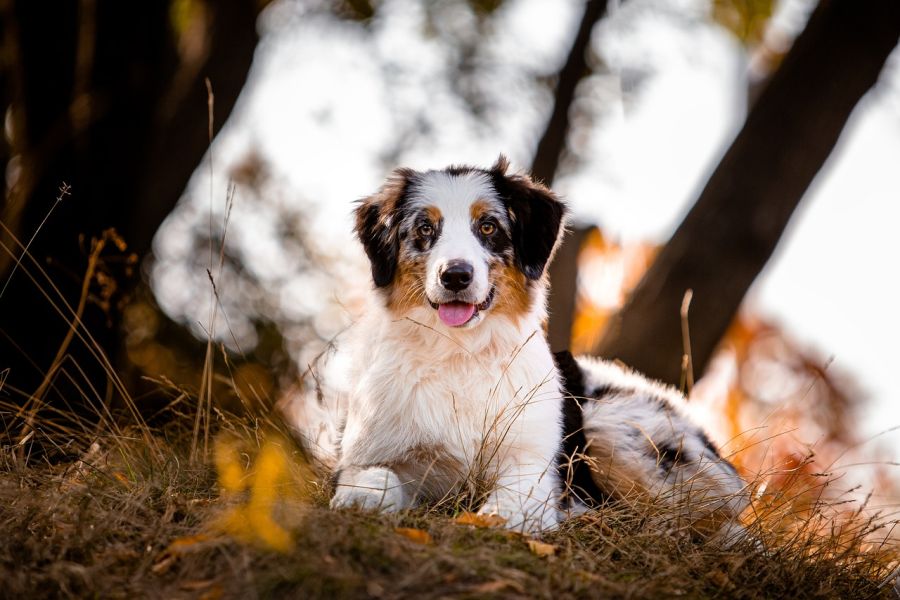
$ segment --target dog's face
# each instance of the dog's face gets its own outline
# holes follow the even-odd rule
[[[362,200],[356,211],[356,233],[363,244],[371,264],[374,283],[385,295],[388,308],[400,315],[425,307],[436,312],[438,319],[449,328],[472,328],[493,313],[516,316],[528,313],[534,305],[536,286],[543,286],[543,274],[560,235],[565,208],[550,190],[522,175],[507,175],[508,162],[502,156],[491,169],[452,167],[438,171],[417,172],[407,169],[397,169],[377,194]]]

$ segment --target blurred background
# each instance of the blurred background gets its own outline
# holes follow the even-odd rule
[[[889,0],[176,0],[145,3],[26,0],[2,2],[2,155],[6,191],[0,234],[0,398],[11,443],[41,414],[49,424],[60,414],[110,414],[128,396],[148,419],[169,404],[191,413],[211,368],[206,400],[225,410],[256,402],[271,406],[336,335],[351,324],[370,286],[367,263],[351,234],[352,202],[374,191],[392,167],[441,168],[451,163],[490,165],[500,152],[563,195],[572,210],[571,229],[552,269],[550,345],[617,359],[690,393],[690,406],[744,472],[809,477],[845,472],[840,491],[876,489],[877,504],[897,500],[900,453],[900,397],[892,374],[900,358],[900,237],[894,232],[900,216],[900,5]]]

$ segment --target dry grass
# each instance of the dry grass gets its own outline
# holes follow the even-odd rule
[[[301,449],[257,419],[221,416],[218,461],[190,461],[193,420],[186,416],[152,433],[158,450],[151,450],[137,430],[97,436],[93,447],[59,437],[53,442],[76,459],[56,462],[26,460],[20,448],[8,444],[0,457],[0,576],[2,597],[425,597],[728,597],[861,598],[894,596],[888,580],[896,561],[895,549],[870,543],[880,524],[875,520],[845,515],[831,535],[823,534],[824,507],[808,507],[806,516],[785,527],[783,505],[773,501],[763,505],[758,534],[768,551],[761,551],[751,543],[725,550],[694,541],[666,519],[659,506],[624,501],[565,523],[562,528],[541,538],[554,548],[530,547],[527,539],[500,529],[470,527],[454,522],[455,505],[394,515],[327,510],[328,485],[307,468]],[[281,550],[267,531],[284,532]],[[48,442],[35,435],[25,445]],[[766,523],[781,524],[766,532]],[[262,457],[274,445],[279,450]]]

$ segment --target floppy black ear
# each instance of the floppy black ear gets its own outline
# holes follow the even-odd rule
[[[552,256],[561,232],[565,211],[565,206],[552,191],[525,175],[507,175],[508,161],[502,154],[490,170],[495,189],[509,211],[512,219],[512,235],[518,266],[529,279],[536,280],[541,277],[548,262]]]
[[[377,287],[385,287],[393,281],[397,268],[399,249],[398,227],[399,217],[398,212],[405,196],[414,172],[406,169],[399,169],[394,171],[379,191],[375,194],[360,201],[355,211],[356,218],[355,233],[363,245],[371,266],[373,281]]]

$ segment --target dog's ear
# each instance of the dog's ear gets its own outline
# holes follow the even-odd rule
[[[512,235],[518,266],[529,279],[536,280],[540,278],[555,249],[561,233],[566,210],[564,205],[551,190],[527,176],[518,174],[508,175],[506,172],[509,166],[507,159],[502,154],[489,171],[496,191],[508,209],[512,222]]]
[[[385,287],[392,282],[397,270],[399,247],[398,225],[399,217],[397,213],[415,172],[408,169],[396,169],[376,194],[360,200],[355,212],[356,219],[355,233],[363,245],[371,266],[373,281],[377,287]]]

